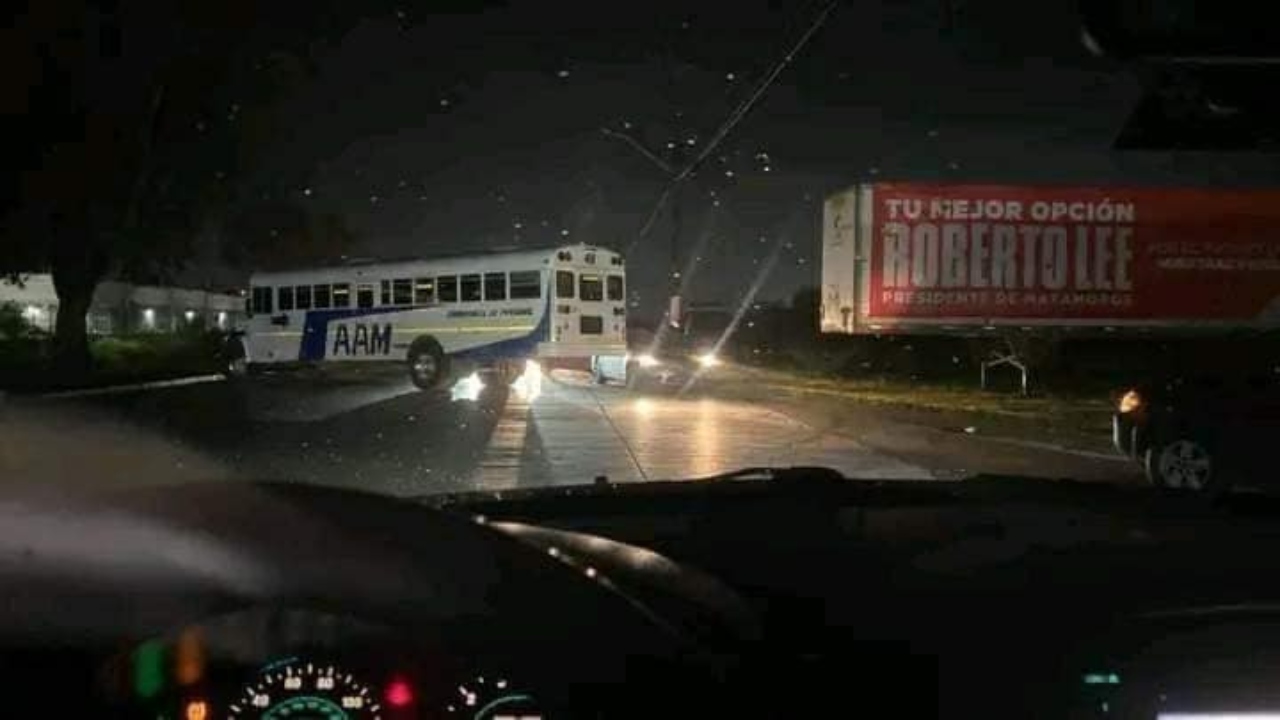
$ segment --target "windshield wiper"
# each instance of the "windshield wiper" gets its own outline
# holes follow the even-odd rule
[[[753,466],[698,478],[696,481],[747,480],[768,480],[778,482],[844,482],[848,479],[837,470],[823,466],[795,466],[789,467]]]

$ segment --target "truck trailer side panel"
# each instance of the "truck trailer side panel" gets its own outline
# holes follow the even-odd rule
[[[979,331],[1004,327],[1217,329],[1270,328],[1280,325],[1280,190],[1014,186],[906,183],[879,183],[858,186],[829,197],[823,209],[822,331],[832,333]]]

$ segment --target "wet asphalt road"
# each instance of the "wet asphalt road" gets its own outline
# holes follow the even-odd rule
[[[900,479],[930,477],[925,469],[869,448],[852,439],[817,431],[783,413],[758,404],[705,396],[683,398],[662,392],[635,394],[621,387],[591,385],[582,374],[560,373],[543,379],[537,392],[490,387],[473,396],[475,387],[454,388],[454,392],[424,393],[413,388],[399,372],[370,372],[342,375],[299,372],[71,400],[47,401],[6,412],[6,431],[22,430],[26,439],[8,444],[7,464],[26,477],[43,474],[106,486],[205,479],[264,479],[312,482],[404,496],[481,489],[489,490],[590,482],[601,474],[616,482],[700,477],[754,465],[827,465],[853,476]],[[17,443],[32,457],[25,465],[12,451]],[[75,436],[72,455],[56,446]]]
[[[0,402],[0,462],[10,483],[60,488],[70,485],[109,488],[129,485],[208,480],[280,480],[326,484],[401,496],[587,483],[602,475],[616,482],[697,478],[749,466],[822,465],[858,478],[895,479],[956,478],[976,472],[1116,482],[1135,482],[1136,468],[1118,458],[1074,455],[894,422],[871,407],[853,409],[834,422],[816,401],[796,404],[744,386],[744,379],[710,384],[685,397],[668,390],[633,392],[621,387],[592,385],[583,374],[558,372],[543,379],[538,389],[455,386],[451,392],[423,393],[411,386],[397,368],[362,368],[357,370],[281,372],[232,383],[223,381],[75,399]]]

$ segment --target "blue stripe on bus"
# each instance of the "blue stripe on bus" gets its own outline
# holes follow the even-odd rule
[[[307,311],[299,351],[299,361],[322,361],[327,355],[327,332],[330,321],[375,315],[387,315],[422,309],[417,306],[392,308],[385,307]],[[545,300],[542,318],[529,334],[458,352],[454,356],[477,360],[486,360],[533,355],[539,343],[549,339],[550,315],[550,297]]]
[[[305,315],[303,333],[299,351],[299,361],[317,361],[325,358],[327,349],[327,330],[330,321],[365,316],[391,314],[418,309],[414,307],[405,307],[397,308],[378,307],[374,308],[339,309],[333,310],[308,311]]]

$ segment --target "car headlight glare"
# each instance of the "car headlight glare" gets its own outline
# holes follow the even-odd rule
[[[1118,409],[1121,414],[1127,414],[1132,413],[1140,409],[1143,405],[1142,398],[1136,390],[1129,390],[1122,395],[1118,404]]]

